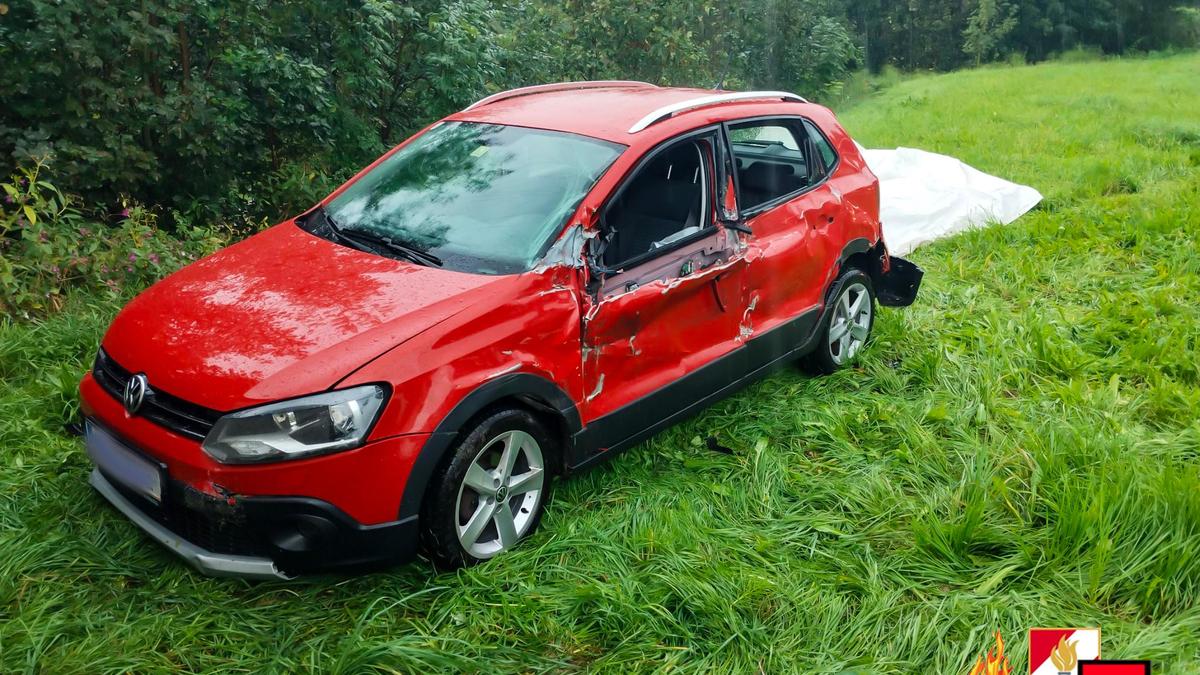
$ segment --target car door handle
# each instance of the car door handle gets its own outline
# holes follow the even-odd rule
[[[719,309],[723,313],[727,311],[727,307],[724,296],[722,292],[721,281],[726,276],[724,272],[713,277],[711,282],[715,300]]]

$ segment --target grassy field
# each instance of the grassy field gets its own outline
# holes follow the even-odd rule
[[[103,503],[85,484],[88,465],[78,441],[61,433],[62,419],[74,409],[74,387],[115,307],[77,297],[68,312],[42,324],[0,324],[0,671],[84,673],[181,669],[239,671],[689,671],[843,673],[963,673],[1001,630],[1016,673],[1025,673],[1025,630],[1035,626],[1101,626],[1106,657],[1154,659],[1157,673],[1200,673],[1200,112],[1200,56],[988,69],[908,80],[844,113],[845,125],[867,146],[907,145],[952,154],[982,169],[1035,186],[1047,196],[1043,206],[1011,226],[976,231],[918,250],[912,257],[928,270],[922,296],[912,309],[883,311],[861,367],[823,379],[782,372],[580,478],[562,485],[539,534],[515,553],[474,569],[440,576],[421,563],[371,576],[270,584],[208,579],[192,573]],[[708,452],[701,441],[712,434],[735,453]]]

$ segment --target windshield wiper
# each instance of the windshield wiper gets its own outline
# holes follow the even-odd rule
[[[321,209],[324,219],[336,237],[350,243],[360,246],[364,244],[381,247],[387,251],[400,256],[412,262],[429,266],[443,267],[444,263],[439,257],[398,240],[394,240],[388,237],[361,230],[348,229],[336,222],[326,209]]]
[[[353,230],[341,229],[340,234],[344,237],[355,239],[384,247],[387,250],[411,261],[420,264],[442,267],[445,263],[438,256],[415,247],[402,241],[392,239],[388,237],[360,230]]]

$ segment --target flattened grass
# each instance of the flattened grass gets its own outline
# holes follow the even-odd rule
[[[74,406],[73,388],[114,308],[77,297],[73,311],[39,325],[0,326],[0,671],[91,672],[135,670],[330,671],[710,670],[714,671],[963,673],[1001,629],[1017,672],[1025,666],[1025,631],[1032,626],[1102,626],[1105,656],[1154,659],[1158,673],[1200,673],[1200,246],[1200,56],[987,69],[905,81],[842,115],[846,127],[869,147],[904,145],[940,151],[1044,191],[1047,202],[1016,224],[971,232],[915,252],[928,277],[917,306],[882,313],[861,367],[820,380],[785,371],[636,448],[611,464],[561,486],[540,534],[512,555],[471,570],[437,576],[419,564],[380,574],[288,584],[256,584],[200,578],[141,536],[86,487],[87,463],[77,441],[60,433],[61,420]],[[710,434],[735,451],[729,456],[704,449]]]

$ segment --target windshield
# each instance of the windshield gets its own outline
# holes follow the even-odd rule
[[[448,122],[433,127],[370,171],[327,205],[326,213],[339,230],[349,235],[360,233],[380,237],[435,255],[446,268],[478,273],[499,274],[527,271],[538,261],[579,203],[624,147],[619,145],[572,134],[501,125]]]

